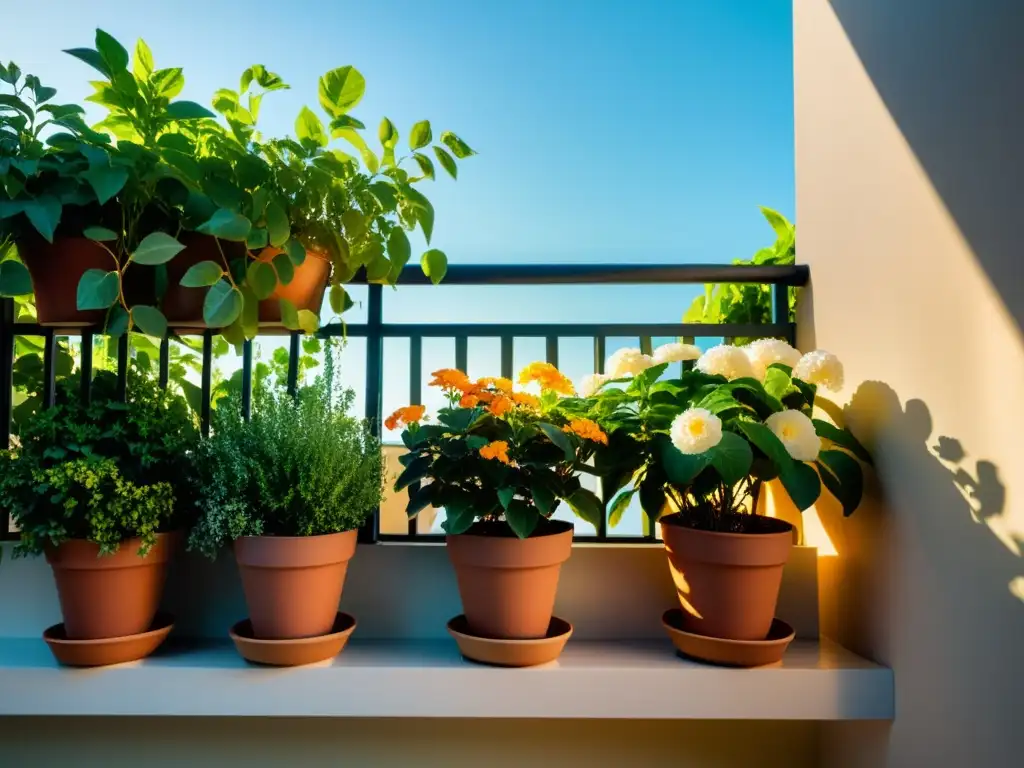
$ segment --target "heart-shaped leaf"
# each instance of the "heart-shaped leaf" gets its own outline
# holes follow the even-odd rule
[[[144,238],[131,256],[131,260],[137,263],[152,266],[166,263],[186,247],[173,237],[163,232],[154,232]]]
[[[221,279],[210,288],[204,300],[203,315],[205,323],[211,328],[221,328],[229,325],[234,322],[241,312],[243,303],[241,293],[225,279]]]
[[[9,297],[31,294],[33,290],[30,274],[25,266],[20,262],[8,259],[0,263],[0,296]]]
[[[180,284],[185,287],[202,287],[211,286],[218,282],[224,274],[222,267],[214,261],[207,260],[198,263],[190,267],[182,278]]]
[[[119,277],[116,271],[107,272],[97,269],[88,269],[82,275],[77,288],[76,303],[78,310],[91,310],[108,309],[116,301],[119,291]]]
[[[421,267],[423,272],[431,281],[435,285],[442,281],[447,271],[447,257],[443,252],[437,249],[430,249],[423,254],[421,258]]]
[[[222,239],[238,242],[245,242],[248,237],[251,227],[251,223],[249,219],[235,212],[225,208],[219,208],[209,219],[198,227],[198,231]]]
[[[257,260],[250,263],[247,272],[247,283],[258,300],[266,299],[271,295],[277,286],[278,279],[274,268],[269,263]]]
[[[412,150],[417,150],[426,146],[432,141],[432,133],[430,123],[427,119],[414,124],[410,132],[409,145]]]
[[[154,307],[146,305],[137,305],[131,308],[131,318],[134,324],[139,330],[147,335],[162,339],[166,335],[167,327],[167,320],[161,311]]]

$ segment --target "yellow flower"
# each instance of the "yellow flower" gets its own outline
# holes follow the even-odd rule
[[[533,395],[528,393],[513,393],[511,396],[513,402],[517,405],[528,408],[537,409],[540,405],[540,399]]]
[[[512,380],[504,377],[484,377],[477,381],[476,386],[482,389],[494,389],[506,394],[511,394],[513,389],[513,384]]]
[[[519,381],[523,385],[537,380],[543,390],[549,390],[566,395],[573,395],[575,391],[572,382],[559,371],[555,366],[545,362],[534,362],[525,367],[520,374]]]
[[[398,409],[385,419],[385,427],[389,430],[394,430],[401,426],[418,422],[422,419],[425,413],[425,406],[421,405],[414,405],[403,407]]]
[[[472,408],[476,406],[480,403],[480,398],[477,394],[471,393],[465,393],[459,401],[459,406],[467,408]]]
[[[582,438],[607,445],[608,441],[607,435],[603,432],[598,424],[590,419],[572,419],[569,424],[563,427],[563,431],[574,434]]]
[[[479,449],[480,456],[485,459],[496,460],[505,464],[510,464],[508,453],[508,443],[505,441],[494,441]]]
[[[472,390],[472,385],[467,375],[463,372],[457,369],[446,368],[435,371],[431,374],[433,378],[428,385],[439,387],[448,392],[456,391],[465,393]]]
[[[493,415],[499,417],[503,415],[513,407],[513,401],[509,398],[503,395],[499,395],[497,396],[493,396],[488,405],[488,411]]]

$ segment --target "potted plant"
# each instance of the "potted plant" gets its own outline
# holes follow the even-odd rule
[[[181,479],[187,475],[198,433],[183,399],[159,388],[154,381],[133,373],[129,378],[128,397],[123,401],[116,396],[116,375],[101,371],[94,377],[91,402],[82,404],[74,377],[61,383],[56,406],[38,412],[22,424],[16,447],[3,453],[4,471],[0,481],[0,503],[10,512],[21,533],[15,556],[44,554],[53,569],[64,622],[48,634],[92,648],[102,655],[154,629],[170,630],[169,622],[153,627],[175,533],[185,524],[179,511],[187,506],[188,489]]]
[[[447,550],[456,573],[464,614],[449,625],[466,655],[477,660],[516,665],[544,662],[558,655],[572,629],[566,622],[552,617],[560,567],[571,553],[573,525],[551,518],[561,500],[566,502],[577,514],[596,525],[603,510],[595,494],[582,487],[576,472],[606,436],[592,421],[566,418],[561,411],[562,395],[573,394],[572,384],[552,365],[535,362],[522,371],[520,384],[539,383],[540,396],[515,390],[510,379],[488,378],[473,382],[461,371],[450,369],[434,371],[432,385],[442,388],[450,404],[437,413],[437,424],[423,424],[423,406],[412,406],[393,413],[385,424],[392,429],[405,425],[402,439],[410,452],[401,458],[405,468],[394,489],[411,488],[407,511],[411,517],[430,506],[444,508]]]
[[[702,353],[690,345],[672,344],[655,351],[654,357],[640,356],[637,350],[620,352],[608,363],[609,379],[597,381],[593,395],[575,405],[609,432],[608,446],[599,446],[595,461],[612,525],[616,523],[635,494],[646,514],[660,525],[681,605],[674,628],[698,637],[747,642],[748,649],[770,638],[783,567],[793,542],[791,523],[755,514],[762,483],[777,480],[799,510],[807,509],[818,499],[822,484],[839,499],[848,515],[859,505],[864,481],[858,459],[869,461],[869,455],[850,432],[812,417],[818,384],[836,388],[842,385],[842,367],[835,357],[820,350],[803,356],[784,341],[760,340],[743,347],[719,346]],[[659,380],[670,362],[697,358],[695,368],[672,380]]]
[[[233,544],[249,612],[248,620],[235,626],[233,636],[243,655],[253,660],[279,664],[305,663],[337,654],[353,628],[355,620],[337,611],[348,564],[355,552],[358,529],[381,501],[383,482],[383,461],[380,446],[365,423],[348,414],[354,395],[336,387],[329,355],[327,369],[314,385],[300,389],[295,398],[278,387],[264,386],[255,391],[253,419],[243,421],[233,395],[221,401],[214,415],[212,436],[198,448],[196,500],[198,519],[189,536],[189,548],[213,558],[223,549]]]

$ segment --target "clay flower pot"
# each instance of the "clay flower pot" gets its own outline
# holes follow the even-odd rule
[[[219,244],[215,237],[194,232],[182,232],[177,239],[186,247],[167,263],[167,291],[160,306],[171,328],[207,328],[203,316],[203,304],[209,288],[204,287],[196,288],[184,287],[179,283],[190,267],[203,261],[212,261],[226,268],[224,262],[226,256],[228,262],[246,258],[244,243],[221,240]]]
[[[349,561],[355,553],[358,532],[353,530],[340,533],[305,537],[278,537],[274,536],[242,537],[235,541],[234,547],[254,636],[264,640],[315,637],[330,633],[338,615],[338,608]]]
[[[447,550],[455,570],[464,611],[469,629],[478,636],[505,639],[539,639],[547,636],[552,617],[561,565],[570,557],[573,537],[573,524],[560,521],[551,521],[543,534],[521,539],[513,535],[486,535],[470,532],[446,537]]]
[[[772,626],[783,570],[793,543],[793,526],[786,521],[750,515],[750,523],[760,530],[755,533],[720,533],[687,527],[679,514],[661,517],[661,531],[669,559],[670,569],[683,610],[679,628],[684,631],[706,636],[737,640],[765,640]]]
[[[279,283],[274,292],[266,299],[259,303],[259,324],[264,325],[280,326],[282,321],[279,300],[286,299],[294,305],[297,311],[306,310],[319,314],[330,275],[331,264],[327,255],[314,250],[307,250],[306,258],[301,265],[295,266],[292,280],[286,285]],[[259,261],[270,262],[283,251],[276,248],[265,248],[258,257]]]
[[[160,602],[166,577],[168,561],[176,539],[170,534],[157,534],[156,542],[144,558],[137,553],[142,543],[138,538],[125,540],[114,555],[99,556],[99,545],[83,540],[70,540],[46,551],[46,558],[54,573],[64,624],[65,638],[72,640],[88,640],[125,637],[149,631]]]
[[[18,254],[28,270],[32,281],[38,322],[43,326],[82,327],[103,323],[105,312],[101,310],[81,311],[77,309],[77,289],[80,278],[88,269],[112,270],[115,265],[109,253],[100,245],[84,237],[56,237],[52,244],[37,235],[17,241]]]

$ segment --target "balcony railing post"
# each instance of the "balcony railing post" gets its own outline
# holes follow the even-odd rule
[[[1,298],[0,303],[0,448],[7,450],[10,446],[11,423],[13,400],[14,331],[14,301],[10,298]],[[7,538],[10,531],[10,522],[7,510],[0,510],[0,540]]]
[[[366,338],[366,360],[365,415],[372,433],[376,437],[381,437],[383,372],[383,338],[381,332],[383,321],[383,286],[379,284],[371,284],[368,288]],[[376,543],[379,535],[379,507],[359,532],[361,542]]]

